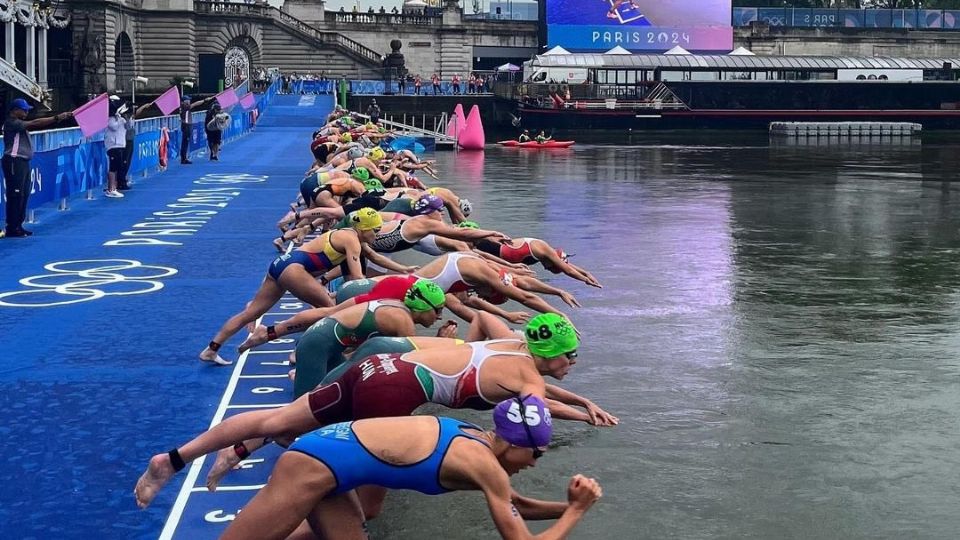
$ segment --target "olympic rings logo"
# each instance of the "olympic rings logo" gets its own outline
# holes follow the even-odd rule
[[[62,261],[46,264],[44,269],[53,273],[22,278],[19,283],[32,289],[0,293],[0,307],[49,307],[73,304],[99,299],[108,296],[125,296],[149,293],[163,288],[164,284],[156,280],[174,275],[179,271],[173,268],[145,265],[137,260],[119,259],[86,259],[84,260]]]

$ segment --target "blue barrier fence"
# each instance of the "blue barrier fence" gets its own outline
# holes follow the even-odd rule
[[[322,81],[316,80],[302,80],[291,82],[291,93],[296,94],[331,94],[335,92],[337,81],[329,80]],[[348,80],[350,94],[359,95],[383,95],[388,87],[383,80]],[[448,81],[441,82],[439,93],[446,95],[454,94],[452,86]],[[424,81],[421,87],[421,95],[433,95],[432,83]],[[408,82],[402,95],[415,95],[415,89],[412,82]],[[398,81],[391,81],[390,87],[392,94],[400,94]],[[460,84],[460,92],[466,94],[468,87],[465,81]]]
[[[858,28],[904,28],[938,30],[960,30],[960,10],[902,9],[781,8],[767,7],[753,8],[745,7],[733,7],[732,26],[739,27],[749,26],[752,22],[761,22],[771,26],[792,27],[835,27]]]
[[[108,165],[102,132],[91,138],[85,138],[78,127],[30,133],[35,152],[31,164],[31,194],[29,200],[29,209],[35,209],[46,204],[81,195],[106,184]],[[160,143],[162,130],[166,129],[168,134],[167,156],[170,161],[176,160],[179,153],[181,136],[179,116],[166,116],[136,121],[137,130],[129,173],[131,177],[143,176],[160,168]],[[232,120],[223,137],[224,144],[254,129],[254,111],[261,115],[280,86],[276,81],[258,99],[256,108],[246,112],[238,105],[230,113]],[[207,140],[203,125],[206,112],[195,112],[191,114],[194,127],[191,134],[190,152],[206,148]],[[0,182],[0,201],[6,202],[5,186]],[[0,203],[0,224],[5,216],[5,207]],[[4,147],[0,139],[0,153]]]

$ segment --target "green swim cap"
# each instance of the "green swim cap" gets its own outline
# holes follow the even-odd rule
[[[360,182],[365,182],[370,179],[370,174],[367,168],[363,167],[358,167],[353,171],[352,176],[353,178],[362,181]]]
[[[468,221],[467,220],[460,222],[457,226],[457,227],[461,228],[480,229],[479,224],[473,221]]]
[[[535,317],[528,322],[525,333],[527,346],[531,353],[542,358],[554,358],[575,351],[579,345],[579,339],[573,326],[566,318],[554,313],[544,313]]]
[[[424,312],[443,307],[445,300],[445,293],[437,284],[428,279],[419,278],[406,293],[404,299],[404,304],[410,309],[415,312]]]
[[[387,191],[379,179],[375,178],[369,178],[362,181],[367,191],[384,193]]]

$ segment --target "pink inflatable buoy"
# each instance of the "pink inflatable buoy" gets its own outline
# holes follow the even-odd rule
[[[465,128],[459,133],[459,146],[465,150],[483,150],[485,143],[485,137],[478,105],[473,105],[466,119]]]

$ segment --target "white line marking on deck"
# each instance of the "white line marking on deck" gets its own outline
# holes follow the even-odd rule
[[[276,408],[283,407],[291,403],[282,403],[280,404],[253,404],[233,405],[229,405],[225,408],[230,409],[245,409],[268,408]]]
[[[265,483],[260,485],[253,485],[231,486],[218,486],[214,493],[218,492],[241,491],[259,490],[265,486]],[[210,492],[206,487],[196,487],[191,489],[191,492]]]

